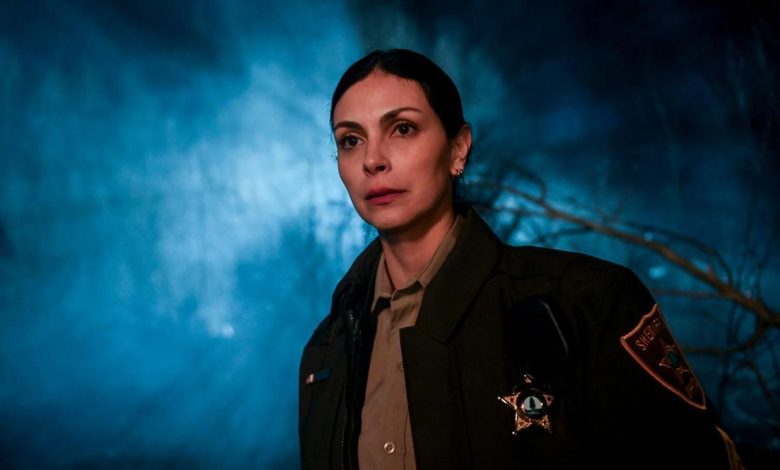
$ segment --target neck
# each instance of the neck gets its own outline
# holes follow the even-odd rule
[[[441,242],[453,224],[455,219],[454,210],[450,207],[430,225],[421,230],[409,231],[398,234],[379,234],[385,258],[388,274],[394,289],[405,286],[415,275],[419,274],[430,261]]]

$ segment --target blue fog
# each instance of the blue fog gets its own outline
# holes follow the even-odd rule
[[[328,93],[347,62],[360,52],[343,6],[321,8],[300,1],[250,8],[239,2],[218,4],[103,2],[50,3],[35,8],[19,2],[3,5],[0,50],[2,105],[0,224],[2,230],[0,348],[0,461],[16,465],[176,466],[235,467],[296,462],[296,366],[305,338],[327,309],[329,290],[364,237],[346,237],[357,226],[337,178],[327,120]],[[333,27],[323,31],[319,21],[326,21]]]
[[[532,180],[497,177],[518,164],[545,181],[550,199],[577,212],[592,208],[648,225],[647,239],[669,228],[720,248],[742,282],[777,309],[778,257],[770,255],[764,265],[750,260],[777,249],[778,210],[775,196],[780,172],[773,141],[756,139],[751,123],[775,116],[756,116],[751,103],[765,98],[761,72],[777,67],[748,55],[738,39],[711,47],[703,33],[726,37],[726,32],[691,29],[700,8],[663,2],[640,7],[652,22],[623,8],[497,6],[488,14],[465,2],[460,8],[413,7],[407,2],[255,2],[36,1],[0,1],[0,467],[120,467],[285,468],[297,466],[297,365],[304,342],[328,309],[330,290],[372,234],[355,215],[338,178],[328,123],[329,96],[341,72],[368,48],[397,46],[416,48],[433,56],[458,82],[477,142],[469,172],[472,182],[491,178],[533,189]],[[531,220],[514,227],[504,216],[487,214],[498,232],[510,242],[544,244],[591,253],[633,267],[653,290],[704,288],[654,255],[594,234],[555,238],[538,237],[565,227],[555,221]],[[727,362],[707,355],[689,358],[739,441],[780,450],[767,402],[743,370],[731,374],[731,393],[717,394]],[[660,296],[664,311],[682,344],[719,347],[734,340],[723,329],[728,317],[737,336],[750,335],[751,317],[733,316],[723,302]],[[758,365],[774,368],[770,344],[757,354]],[[509,206],[521,204],[505,194],[493,202]],[[713,7],[702,14],[716,24],[721,13]],[[468,195],[483,196],[473,183]],[[773,391],[780,387],[775,369]]]

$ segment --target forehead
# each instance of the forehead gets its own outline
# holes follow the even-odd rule
[[[378,70],[374,70],[367,77],[351,86],[342,96],[334,109],[334,123],[344,120],[358,121],[363,120],[377,119],[389,111],[403,107],[414,107],[424,112],[433,112],[422,88],[418,82],[400,77]]]

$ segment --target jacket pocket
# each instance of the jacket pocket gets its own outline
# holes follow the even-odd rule
[[[342,402],[343,368],[332,363],[334,358],[328,357],[331,349],[328,345],[310,345],[305,349],[300,372],[299,435],[303,468],[322,468],[322,463],[331,461],[331,451],[337,438],[337,423]]]

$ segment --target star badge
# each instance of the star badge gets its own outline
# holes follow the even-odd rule
[[[528,374],[523,375],[524,384],[520,386],[515,386],[511,394],[504,396],[499,396],[498,399],[515,411],[515,425],[512,434],[515,435],[520,431],[533,426],[537,426],[541,427],[551,434],[552,431],[548,411],[554,399],[552,395],[546,393],[535,386],[533,377]]]

